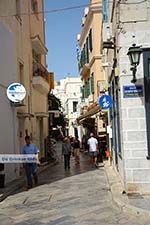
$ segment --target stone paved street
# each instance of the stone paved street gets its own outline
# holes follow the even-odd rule
[[[61,161],[58,165],[48,168],[45,172],[40,175],[40,185],[39,186],[28,191],[18,193],[9,197],[0,203],[0,225],[76,225],[127,225],[149,225],[150,223],[149,219],[144,218],[122,212],[120,208],[114,204],[109,187],[106,173],[104,168],[94,169],[90,167],[87,154],[83,154],[81,161],[81,165],[77,168],[74,164],[74,159],[72,158],[72,163],[71,170],[65,172],[63,168],[63,162]]]

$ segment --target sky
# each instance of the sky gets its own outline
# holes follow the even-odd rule
[[[65,11],[53,13],[45,13],[46,23],[46,46],[48,49],[47,62],[48,66],[48,70],[55,73],[55,80],[58,81],[68,76],[79,76],[77,62],[77,55],[76,51],[77,35],[81,30],[81,23],[82,17],[84,13],[84,7],[82,8]],[[45,10],[50,10],[57,9],[74,6],[88,4],[90,0],[45,0]]]

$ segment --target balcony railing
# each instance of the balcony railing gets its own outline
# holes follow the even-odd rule
[[[47,69],[41,64],[36,62],[33,62],[33,75],[34,77],[41,76],[43,78],[49,83],[49,78]]]

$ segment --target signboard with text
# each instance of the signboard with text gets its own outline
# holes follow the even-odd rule
[[[126,85],[128,86],[123,86],[123,97],[126,98],[130,98],[143,97],[144,94],[143,85]]]
[[[22,99],[23,101],[26,95],[26,91],[25,88],[22,84],[18,83],[13,83],[9,85],[7,89],[7,96],[10,101],[14,103],[18,103],[22,101]]]

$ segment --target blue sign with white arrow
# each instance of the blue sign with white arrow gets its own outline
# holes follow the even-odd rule
[[[98,101],[101,108],[102,109],[109,109],[112,105],[112,100],[111,96],[107,95],[102,95],[99,99]]]

